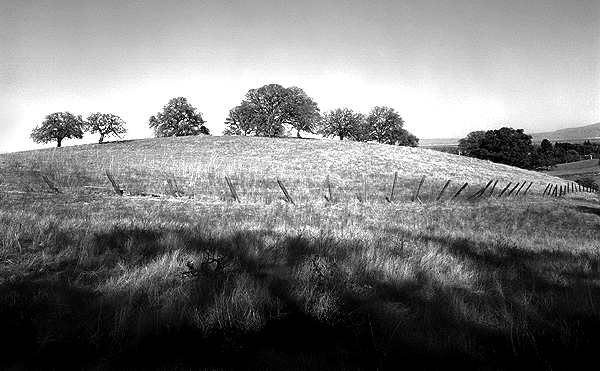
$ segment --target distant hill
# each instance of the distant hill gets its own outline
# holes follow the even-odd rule
[[[441,146],[458,146],[458,141],[462,138],[420,138],[419,142],[419,146],[425,148]]]
[[[547,139],[551,141],[559,141],[582,142],[586,140],[595,140],[600,142],[600,123],[580,127],[568,128],[551,132],[535,133],[526,133],[533,137],[533,144],[539,144],[543,139]],[[419,146],[425,148],[431,148],[443,146],[458,146],[458,141],[462,138],[420,138]]]
[[[595,124],[586,126],[563,129],[552,132],[536,133],[532,134],[534,143],[538,143],[545,139],[552,141],[580,141],[596,139],[600,141],[600,122]]]

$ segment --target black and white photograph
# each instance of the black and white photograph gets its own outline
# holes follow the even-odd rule
[[[596,0],[220,0],[0,0],[0,335],[0,371],[219,370],[350,370],[594,370],[600,345],[600,2]]]

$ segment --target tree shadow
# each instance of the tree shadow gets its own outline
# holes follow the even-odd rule
[[[600,305],[600,291],[596,283],[600,278],[600,261],[597,255],[564,251],[528,251],[517,246],[493,242],[482,244],[469,239],[418,234],[406,230],[398,231],[404,238],[436,245],[451,255],[477,268],[479,272],[475,290],[439,281],[424,270],[417,271],[413,279],[394,280],[372,267],[341,267],[343,263],[365,248],[364,241],[294,236],[267,230],[240,231],[224,236],[215,236],[190,230],[120,226],[93,236],[89,260],[65,259],[36,273],[0,281],[0,325],[6,337],[12,339],[0,366],[20,365],[34,369],[78,369],[89,367],[112,369],[195,368],[264,369],[396,369],[404,365],[418,365],[419,369],[444,369],[455,366],[467,369],[569,368],[592,359],[600,342],[600,320],[595,311]],[[205,285],[214,285],[203,295],[191,297],[200,313],[216,299],[233,295],[235,280],[242,275],[250,278],[254,285],[266,288],[268,295],[281,306],[278,312],[268,316],[260,329],[249,330],[233,322],[222,327],[205,328],[183,321],[167,326],[163,317],[176,315],[175,309],[163,313],[149,301],[127,303],[124,295],[108,301],[96,287],[111,277],[111,268],[124,261],[141,267],[168,252],[160,242],[167,235],[177,235],[182,249],[191,252],[210,252],[235,262],[231,270],[194,277],[182,282],[198,289]],[[129,324],[131,333],[125,342],[111,337],[120,309],[134,304],[140,322]],[[499,316],[496,322],[487,322],[465,315],[461,305],[486,308],[490,317]],[[324,314],[311,308],[309,300],[329,297],[332,310]],[[402,259],[412,259],[409,253],[399,249],[396,253]],[[101,271],[105,274],[81,275],[87,271]],[[192,261],[198,267],[203,261]]]

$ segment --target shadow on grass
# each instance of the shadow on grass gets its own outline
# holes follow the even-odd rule
[[[576,209],[578,211],[584,213],[592,214],[593,215],[600,216],[600,208],[596,207],[582,206],[577,206]]]
[[[532,252],[502,243],[478,244],[468,239],[404,234],[406,238],[433,243],[451,255],[476,267],[480,272],[478,285],[485,290],[471,290],[435,280],[426,270],[416,272],[414,279],[394,280],[356,258],[365,247],[363,241],[340,241],[329,237],[313,238],[289,236],[265,230],[239,232],[219,238],[198,231],[119,227],[93,236],[88,260],[65,259],[38,272],[0,281],[0,325],[6,339],[11,339],[0,366],[17,365],[26,369],[203,369],[207,368],[276,370],[285,369],[395,369],[417,365],[417,369],[566,369],[592,360],[600,343],[600,321],[596,311],[600,307],[599,256],[551,251]],[[127,295],[106,296],[98,287],[110,277],[116,265],[124,263],[141,267],[175,249],[159,243],[167,235],[178,235],[180,248],[199,256],[191,265],[200,267],[203,255],[231,260],[230,270],[210,271],[180,281],[182,303],[166,310],[151,300],[141,284],[139,296],[146,299],[132,302]],[[193,314],[207,315],[210,305],[235,295],[242,276],[247,277],[248,287],[264,288],[269,303],[277,303],[277,309],[261,308],[256,298],[251,297],[252,304],[237,311],[238,301],[223,309],[221,314],[230,319],[199,326]],[[244,326],[253,311],[261,311],[263,321],[257,328]],[[464,313],[464,305],[476,308],[486,320]],[[125,324],[115,327],[124,310],[131,312]],[[408,260],[411,255],[402,250],[394,253]],[[82,272],[98,271],[82,279]]]

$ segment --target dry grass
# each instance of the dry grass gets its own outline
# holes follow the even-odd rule
[[[492,176],[521,177],[544,183],[549,177],[432,151],[350,143],[250,138],[189,138],[154,142],[164,149],[149,147],[153,140],[57,151],[52,159],[51,150],[2,156],[4,181],[0,201],[0,325],[11,342],[0,365],[36,369],[397,369],[399,365],[418,364],[420,369],[460,368],[465,369],[572,369],[592,360],[600,343],[600,259],[598,242],[600,205],[595,194],[574,193],[562,198],[525,197],[504,199],[485,198],[476,203],[355,202],[351,197],[333,205],[322,201],[323,187],[308,180],[329,173],[332,180],[352,182],[368,168],[369,180],[389,179],[394,170],[415,183],[423,173],[442,180],[455,170],[462,181],[485,183]],[[98,156],[128,158],[116,152],[119,145],[133,160],[111,168],[120,178],[142,174],[149,187],[161,171],[174,172],[182,184],[185,176],[196,176],[196,183],[215,190],[203,198],[116,197],[108,192],[92,194],[76,190],[104,178],[94,178],[104,166],[88,158],[93,148],[107,152]],[[15,192],[15,186],[32,187],[26,182],[36,171],[58,165],[71,193]],[[251,174],[256,177],[238,178],[236,184],[256,187],[253,203],[242,193],[242,203],[220,201],[216,188],[224,174]],[[272,195],[270,203],[261,198],[259,185],[274,174],[286,180],[299,202],[293,206]],[[244,155],[257,152],[268,147],[274,157],[253,161]],[[163,159],[169,144],[177,143],[179,160]],[[211,164],[212,181],[199,180],[200,167]],[[141,162],[142,155],[153,161],[153,168]],[[220,154],[207,162],[208,153]],[[202,155],[192,162],[193,151]]]
[[[383,202],[390,193],[394,173],[398,172],[399,179],[394,196],[399,200],[411,199],[422,175],[427,176],[422,199],[429,200],[434,199],[447,179],[453,180],[445,198],[453,195],[464,182],[469,182],[469,188],[464,192],[471,194],[492,179],[499,181],[498,188],[510,182],[533,182],[530,193],[542,193],[547,184],[560,182],[557,178],[476,159],[437,152],[432,150],[367,143],[344,142],[328,140],[277,139],[249,137],[184,137],[140,140],[93,145],[77,146],[8,154],[0,157],[5,167],[9,166],[19,179],[3,186],[23,190],[24,184],[35,185],[41,189],[46,186],[39,180],[42,173],[49,175],[62,187],[107,187],[105,191],[111,192],[105,170],[110,171],[123,188],[131,194],[151,193],[170,194],[166,179],[174,178],[185,193],[203,201],[224,200],[230,197],[224,177],[230,176],[243,202],[268,203],[283,197],[275,179],[281,179],[297,202],[321,202],[326,192],[326,176],[330,178],[334,197],[344,201],[353,200],[362,192],[363,176],[367,177],[368,199],[374,202]]]

